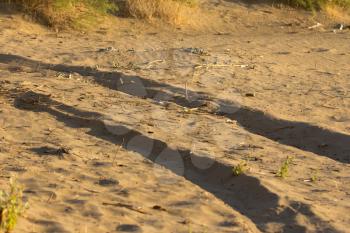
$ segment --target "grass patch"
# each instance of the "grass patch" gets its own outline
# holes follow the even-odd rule
[[[9,184],[9,191],[0,190],[0,232],[2,232],[7,233],[12,231],[16,225],[18,220],[19,216],[21,216],[27,205],[22,202],[22,189],[18,184],[15,179],[11,178]]]

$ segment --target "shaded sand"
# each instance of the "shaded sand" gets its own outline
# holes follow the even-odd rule
[[[30,207],[14,232],[289,232],[346,232],[350,225],[349,211],[350,187],[349,155],[350,149],[349,79],[350,75],[349,31],[334,33],[330,24],[314,30],[307,29],[315,23],[308,15],[285,9],[279,10],[261,5],[245,5],[224,1],[207,1],[206,5],[219,19],[216,26],[205,31],[182,29],[171,30],[163,26],[157,28],[129,19],[114,20],[89,35],[73,33],[54,33],[34,24],[26,23],[16,16],[0,15],[0,187],[6,187],[7,179],[14,173],[23,185],[25,198],[29,201]],[[288,155],[294,157],[286,180],[274,175]],[[232,167],[243,161],[249,165],[246,173],[237,177],[232,176]]]

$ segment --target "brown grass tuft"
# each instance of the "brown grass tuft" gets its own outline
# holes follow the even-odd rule
[[[195,19],[194,15],[197,15],[199,10],[198,5],[196,0],[141,0],[127,0],[127,10],[129,14],[136,18],[143,19],[148,21],[152,21],[155,19],[159,19],[168,23],[175,25],[195,24]]]
[[[6,0],[9,5],[31,16],[36,20],[44,24],[54,28],[63,28],[72,27],[76,29],[94,26],[100,23],[104,20],[104,15],[111,13],[116,13],[123,14],[150,22],[157,20],[177,26],[197,26],[204,20],[199,20],[201,15],[199,7],[198,0],[114,0]]]
[[[350,23],[350,11],[345,9],[342,7],[334,5],[328,5],[324,7],[324,10],[326,13],[330,18],[335,20],[339,22],[346,23]]]
[[[99,22],[103,19],[103,15],[111,11],[116,11],[116,5],[106,0],[6,0],[8,5],[31,16],[35,19],[46,25],[57,28],[73,27],[75,28],[91,26]]]

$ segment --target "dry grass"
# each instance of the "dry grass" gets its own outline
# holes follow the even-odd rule
[[[155,19],[160,19],[163,21],[176,25],[193,24],[195,20],[193,20],[193,16],[198,13],[198,5],[196,0],[142,0],[127,0],[127,9],[130,15],[137,18],[144,19],[148,21],[152,21]]]
[[[326,9],[328,7],[336,7],[341,8],[345,10],[350,9],[350,0],[282,0],[282,2],[284,2],[288,4],[296,7],[300,7],[308,10],[315,11]]]
[[[333,5],[328,5],[324,7],[324,10],[329,17],[339,22],[346,23],[350,23],[350,11],[339,6]]]
[[[8,4],[14,8],[24,12],[32,17],[37,20],[46,25],[57,28],[72,27],[78,28],[79,27],[93,26],[95,23],[100,21],[106,13],[117,10],[116,5],[106,0],[7,0]]]
[[[42,23],[51,27],[60,29],[63,28],[72,27],[76,29],[94,27],[105,20],[105,16],[109,13],[117,13],[118,9],[117,5],[122,5],[120,13],[150,22],[161,21],[169,23],[176,26],[183,26],[188,25],[200,28],[210,26],[213,22],[207,12],[204,18],[199,6],[198,0],[5,0],[7,4],[31,16]],[[349,18],[350,0],[279,0],[282,2],[298,7],[302,7],[313,11],[324,9],[326,13],[336,20],[340,20],[345,22],[349,22]]]
[[[94,26],[104,20],[104,16],[108,13],[115,13],[119,10],[117,5],[122,2],[115,0],[5,0],[9,5],[23,12],[44,24],[56,28],[64,28],[69,27],[78,28],[90,26]],[[151,21],[158,19],[162,21],[176,25],[193,24],[193,17],[198,9],[197,5],[197,0],[124,0],[125,5],[123,10],[130,16],[144,20]]]

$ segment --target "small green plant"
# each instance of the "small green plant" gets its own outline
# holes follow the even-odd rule
[[[188,229],[188,233],[192,233],[193,232],[192,229],[191,224],[189,224]]]
[[[0,190],[0,232],[8,233],[12,231],[17,223],[19,216],[21,216],[24,210],[26,209],[27,205],[22,202],[22,189],[14,178],[10,178],[9,187],[10,185],[9,191]]]
[[[317,182],[319,179],[318,172],[317,171],[313,171],[311,175],[311,179],[310,177],[311,182]]]
[[[238,176],[245,173],[246,171],[248,166],[246,162],[240,162],[240,163],[233,167],[232,170],[234,176]]]
[[[289,167],[293,160],[293,157],[289,156],[288,156],[285,161],[284,161],[279,169],[276,174],[277,177],[286,178],[288,175],[289,171]]]

